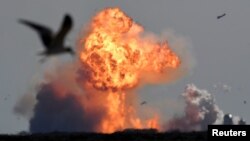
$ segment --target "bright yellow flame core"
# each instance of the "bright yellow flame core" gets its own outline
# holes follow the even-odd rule
[[[135,116],[135,109],[131,106],[126,105],[126,99],[125,90],[135,87],[139,82],[142,73],[162,73],[169,68],[177,68],[180,63],[180,59],[168,46],[167,42],[160,43],[150,38],[142,36],[144,30],[143,27],[137,24],[123,12],[118,8],[108,8],[100,12],[92,19],[88,35],[84,38],[81,41],[82,52],[80,54],[80,58],[86,70],[89,79],[85,82],[85,86],[91,86],[98,90],[102,90],[107,94],[106,101],[107,116],[104,119],[99,130],[103,132],[111,132],[129,127],[130,126],[136,128],[158,128],[158,118],[157,116],[143,123],[140,119]]]

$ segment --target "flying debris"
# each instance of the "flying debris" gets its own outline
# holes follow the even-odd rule
[[[140,105],[144,105],[148,103],[145,101],[143,101],[143,103],[142,101]]]
[[[217,19],[221,19],[222,17],[226,16],[226,13],[222,13],[224,14],[217,16]]]
[[[38,54],[40,55],[47,56],[56,55],[64,53],[69,53],[72,55],[74,55],[75,54],[73,50],[70,47],[64,46],[64,41],[66,36],[69,32],[71,29],[73,25],[73,21],[71,16],[68,14],[66,14],[62,23],[61,27],[57,33],[53,33],[51,29],[43,25],[37,24],[37,23],[22,19],[19,20],[19,23],[23,24],[31,28],[37,32],[39,32],[38,33],[45,48],[45,49],[46,50],[41,53]],[[40,61],[44,61],[45,57],[43,60]]]

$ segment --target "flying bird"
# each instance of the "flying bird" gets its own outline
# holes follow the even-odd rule
[[[217,19],[221,19],[222,17],[226,16],[226,13],[222,13],[224,14],[217,16]]]
[[[45,49],[43,52],[39,53],[39,55],[42,55],[46,57],[48,56],[61,54],[64,53],[69,53],[72,55],[74,55],[75,54],[71,47],[65,46],[64,45],[65,38],[71,29],[73,25],[73,21],[71,16],[69,14],[65,14],[63,21],[60,28],[57,33],[53,33],[53,32],[50,28],[40,24],[26,20],[22,19],[19,20],[19,24],[20,23],[29,27],[37,32],[40,38],[43,45],[44,45]]]
[[[244,100],[244,104],[248,103],[246,102],[248,101]]]

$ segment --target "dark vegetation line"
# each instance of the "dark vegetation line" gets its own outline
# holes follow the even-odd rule
[[[134,131],[136,132],[117,132],[112,134],[92,133],[63,133],[57,132],[45,134],[34,134],[14,135],[0,135],[0,141],[30,141],[206,141],[207,139],[207,132],[190,132],[186,133],[176,132],[161,133],[153,132],[140,132]]]

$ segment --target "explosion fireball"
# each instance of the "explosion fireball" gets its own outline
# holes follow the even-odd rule
[[[46,83],[39,83],[40,88],[36,93],[36,103],[30,99],[32,95],[27,95],[20,100],[14,110],[17,113],[31,115],[30,109],[33,109],[33,114],[30,119],[30,126],[29,128],[31,133],[39,133],[59,131],[60,132],[96,132],[109,133],[130,128],[138,129],[147,128],[154,128],[163,131],[178,130],[183,131],[206,130],[208,124],[221,124],[226,122],[224,113],[216,104],[213,95],[204,90],[199,89],[194,85],[187,85],[185,91],[182,95],[184,99],[185,105],[183,115],[173,117],[161,123],[160,115],[151,109],[145,109],[150,112],[150,116],[141,116],[135,103],[138,103],[137,96],[133,90],[146,83],[156,83],[167,82],[178,79],[189,64],[189,58],[185,59],[185,54],[181,55],[182,59],[171,49],[167,41],[162,41],[157,37],[144,31],[143,27],[136,23],[122,11],[118,8],[107,8],[96,14],[92,19],[88,27],[88,31],[80,38],[78,59],[72,63],[59,65],[55,68],[56,70],[46,72],[44,78]],[[226,118],[232,123],[238,120],[238,124],[246,124],[243,120],[238,117]],[[176,50],[177,45],[173,45]]]
[[[111,9],[106,9],[97,14],[93,19],[91,23],[91,27],[90,32],[88,36],[82,40],[83,45],[81,47],[85,49],[81,53],[81,61],[83,62],[84,66],[88,68],[89,84],[93,86],[98,89],[117,89],[119,90],[132,88],[137,85],[140,78],[140,74],[147,72],[152,73],[160,73],[169,67],[174,68],[178,67],[180,63],[180,59],[169,48],[167,43],[158,43],[152,40],[142,38],[141,35],[143,32],[143,27],[140,26],[132,21],[132,19],[126,15],[121,10],[117,8]]]
[[[64,64],[53,73],[49,72],[46,75],[47,83],[41,85],[41,89],[37,93],[37,102],[34,108],[34,114],[30,121],[30,129],[31,133],[38,132],[68,131],[73,132],[85,131],[110,133],[128,128],[155,128],[161,131],[160,118],[157,113],[153,113],[151,117],[147,118],[139,116],[137,108],[135,104],[137,96],[133,90],[139,86],[148,83],[152,83],[176,79],[175,74],[181,66],[181,61],[178,55],[171,50],[167,41],[162,41],[157,37],[144,31],[143,27],[136,23],[122,11],[118,8],[107,8],[96,14],[92,19],[88,27],[88,31],[80,38],[79,45],[79,57],[76,62],[69,64]]]
[[[93,89],[100,91],[106,95],[105,99],[106,115],[102,121],[99,130],[102,132],[113,132],[120,129],[124,129],[129,127],[136,128],[159,128],[157,116],[145,122],[141,121],[136,115],[136,112],[133,106],[126,105],[126,91],[137,86],[142,78],[142,74],[157,75],[164,74],[169,68],[176,69],[180,64],[180,59],[169,47],[167,42],[162,43],[151,38],[143,37],[142,35],[144,31],[143,27],[135,23],[134,21],[118,8],[108,8],[97,14],[91,21],[89,34],[81,40],[81,46],[82,50],[80,54],[80,59],[83,68],[82,71],[86,79],[81,82],[86,90]]]

